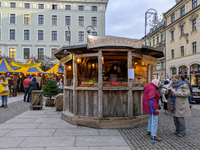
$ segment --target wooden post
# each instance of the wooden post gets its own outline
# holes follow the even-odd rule
[[[133,103],[132,88],[132,79],[128,79],[128,84],[129,88],[128,95],[128,116],[131,116],[129,117],[133,116]],[[127,56],[128,60],[127,59],[128,62],[128,69],[131,69],[132,67],[132,52],[130,51],[128,51],[128,58]]]
[[[67,86],[67,65],[65,62],[64,67],[64,79],[63,77],[64,81],[63,92],[63,111],[66,111],[67,103],[66,90],[65,88],[64,90],[64,86]],[[68,109],[68,111],[69,111],[69,110]]]
[[[99,50],[98,55],[98,116],[99,118],[103,118],[103,101],[102,96],[103,98],[102,85],[102,52],[103,51]]]
[[[152,82],[151,81],[151,66],[152,65],[148,64],[148,83]]]
[[[76,115],[77,115],[77,90],[76,92],[75,87],[77,87],[77,65],[76,67],[77,64],[76,63],[75,54],[73,54],[73,114]]]

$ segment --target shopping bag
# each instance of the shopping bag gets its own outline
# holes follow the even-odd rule
[[[2,84],[0,84],[0,93],[1,93],[5,90]]]
[[[4,91],[2,92],[8,92],[9,90],[8,85],[4,86],[3,85]]]

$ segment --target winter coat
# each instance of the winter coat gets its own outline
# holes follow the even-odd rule
[[[165,97],[165,93],[167,89],[169,86],[169,84],[165,85],[163,85],[160,93],[162,94],[162,98],[163,102],[167,103],[167,99]]]
[[[188,85],[190,92],[190,96],[192,93],[193,89],[190,83],[186,80],[182,81],[184,82]]]
[[[39,90],[39,83],[37,82],[35,77],[34,76],[32,80],[29,84],[28,90],[30,94],[31,93],[33,89],[34,90]]]
[[[176,98],[175,100],[175,104],[174,115],[176,117],[187,117],[191,116],[191,113],[189,105],[188,97],[190,96],[190,92],[189,88],[187,84],[185,84],[181,85],[179,88],[178,86]],[[166,94],[168,94],[168,90],[166,90]],[[171,85],[168,87],[172,87]]]
[[[159,104],[160,95],[158,91],[158,87],[152,83],[149,83],[145,85],[144,88],[143,103],[143,111],[148,114],[152,114],[151,111],[150,105],[149,101],[153,100],[154,102],[152,104],[153,110],[157,110],[158,110]],[[155,115],[159,115],[159,112],[156,112],[154,111],[153,115],[154,114]]]
[[[6,92],[2,92],[1,91],[0,96],[4,96],[9,95],[9,90]],[[3,86],[7,86],[8,84],[8,80],[7,79],[5,80],[1,83]]]

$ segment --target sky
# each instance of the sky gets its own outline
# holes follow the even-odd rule
[[[141,39],[145,34],[145,12],[150,8],[151,8],[155,9],[160,17],[162,17],[162,14],[166,12],[170,9],[176,4],[174,0],[109,0],[109,1],[106,12],[106,35],[124,37],[135,39]],[[150,27],[148,23],[148,29],[147,34],[148,32]]]

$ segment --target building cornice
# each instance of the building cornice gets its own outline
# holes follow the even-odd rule
[[[173,22],[166,26],[166,30],[178,23],[190,15],[196,11],[200,8],[200,5],[199,5],[184,15]]]
[[[165,13],[164,14],[164,18],[166,18],[172,14],[170,13],[172,13],[178,9],[178,8],[184,4],[185,4],[191,0],[182,0],[174,6]]]

